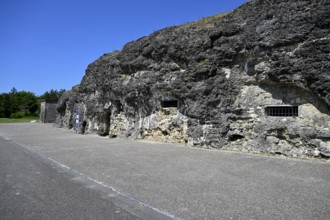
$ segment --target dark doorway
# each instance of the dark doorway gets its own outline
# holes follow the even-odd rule
[[[109,135],[110,127],[111,113],[110,111],[106,111],[106,113],[105,111],[102,117],[102,122],[104,123],[104,127],[103,130],[102,130],[97,133],[101,136],[105,136]]]

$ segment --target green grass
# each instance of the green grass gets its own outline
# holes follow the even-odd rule
[[[206,17],[196,21],[187,23],[181,26],[188,26],[192,25],[198,27],[200,29],[211,28],[214,24],[220,20],[225,16],[231,13],[233,11],[229,11],[229,12],[222,13],[212,16]]]
[[[0,123],[25,123],[30,122],[34,120],[37,120],[38,122],[39,118],[38,116],[30,116],[32,117],[27,117],[14,119],[8,118],[0,118]]]
[[[227,12],[219,14],[216,15],[203,18],[193,23],[195,23],[195,24],[203,26],[208,24],[212,24],[220,20],[225,16],[229,14],[232,11],[228,12]]]

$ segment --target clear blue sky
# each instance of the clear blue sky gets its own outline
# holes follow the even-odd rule
[[[150,34],[155,31],[169,26],[178,25],[234,9],[248,0],[0,0],[0,93],[10,91],[13,86],[19,91],[23,90],[33,92],[38,96],[51,89],[69,89],[80,82],[84,74],[87,65],[95,60],[103,54],[122,49],[125,44],[131,41]]]

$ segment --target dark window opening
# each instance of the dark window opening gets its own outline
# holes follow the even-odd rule
[[[115,114],[118,114],[123,111],[123,106],[120,101],[121,100],[113,100],[112,102],[116,109],[115,110]]]
[[[229,137],[229,141],[236,141],[244,138],[244,136],[237,134],[235,134]]]
[[[291,117],[298,116],[298,106],[268,106],[270,107],[266,107],[265,110],[267,116],[280,117]]]
[[[161,107],[164,108],[169,108],[173,107],[177,108],[178,106],[178,101],[176,100],[170,100],[166,101],[161,101]]]

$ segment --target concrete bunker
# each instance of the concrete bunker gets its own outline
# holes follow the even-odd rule
[[[46,101],[41,102],[40,111],[40,122],[45,123],[54,123],[56,119],[57,111],[57,101],[46,100]]]

